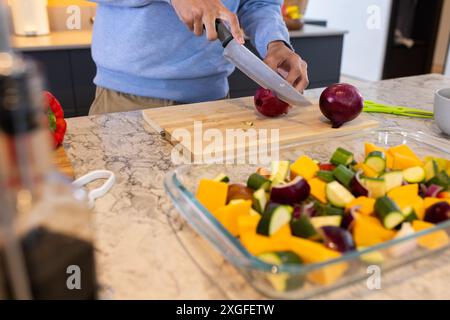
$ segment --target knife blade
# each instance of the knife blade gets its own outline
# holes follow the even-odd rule
[[[288,83],[283,77],[273,70],[243,45],[237,42],[233,37],[231,33],[222,21],[216,20],[216,26],[219,40],[220,40],[224,49],[223,56],[245,74],[263,88],[272,90],[276,94],[278,98],[292,105],[301,106],[312,105],[302,94]]]

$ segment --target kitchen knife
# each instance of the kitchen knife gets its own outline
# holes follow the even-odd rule
[[[237,42],[233,37],[231,33],[226,26],[221,20],[216,20],[216,26],[218,37],[224,48],[223,56],[250,78],[264,88],[272,90],[276,94],[278,98],[292,105],[302,106],[311,105],[311,103],[297,90],[293,87],[280,75],[274,71],[243,45]]]

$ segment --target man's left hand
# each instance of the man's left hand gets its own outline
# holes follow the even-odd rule
[[[264,62],[270,67],[277,72],[281,71],[287,74],[286,80],[298,90],[302,92],[308,87],[309,83],[307,67],[307,63],[298,55],[285,45],[284,41],[274,41],[269,44],[267,54]]]

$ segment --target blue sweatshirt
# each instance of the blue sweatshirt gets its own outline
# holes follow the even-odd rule
[[[96,85],[124,93],[147,97],[167,99],[182,102],[199,102],[220,99],[226,96],[229,90],[227,78],[235,68],[222,57],[223,49],[219,41],[209,42],[204,35],[198,38],[181,22],[169,0],[94,0],[98,5],[94,29],[92,52],[97,68],[97,74],[94,80]],[[289,35],[280,13],[282,0],[222,0],[223,4],[232,12],[237,13],[241,25],[262,57],[267,54],[267,44],[278,39],[289,43]]]

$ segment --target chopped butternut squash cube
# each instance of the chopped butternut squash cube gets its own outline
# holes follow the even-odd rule
[[[420,246],[427,249],[431,250],[435,250],[445,246],[449,243],[449,238],[447,234],[444,230],[438,230],[440,231],[433,232],[429,234],[419,237],[417,241]],[[415,220],[412,224],[414,231],[417,232],[431,228],[435,226],[434,224],[419,220]]]
[[[238,231],[239,235],[241,235],[248,232],[252,232],[256,233],[257,226],[261,218],[262,217],[258,214],[259,215],[240,215],[237,222],[238,224]]]
[[[228,190],[228,186],[226,183],[203,179],[200,182],[197,192],[196,197],[199,202],[207,209],[212,212],[221,207],[225,206],[227,197]]]
[[[288,224],[282,228],[276,233],[270,237],[265,236],[258,234],[254,231],[246,232],[240,235],[240,239],[242,244],[251,254],[256,256],[267,252],[286,251],[290,250],[291,245],[290,240],[292,236],[291,235],[290,228]]]
[[[378,173],[364,163],[363,164],[362,162],[355,165],[355,169],[359,171],[360,170],[362,170],[364,175],[365,176],[370,178],[374,178],[378,177]]]
[[[353,234],[355,243],[358,247],[367,247],[379,244],[386,241],[391,240],[395,236],[395,232],[384,228],[379,220],[375,217],[358,214],[355,218],[353,230]]]
[[[323,203],[327,203],[326,190],[326,183],[321,180],[318,178],[314,178],[309,180],[308,180],[311,190],[311,195],[318,200]]]
[[[393,157],[393,169],[396,170],[402,170],[418,166],[423,166],[423,163],[418,159],[411,157],[406,156],[402,154],[394,154]]]
[[[299,158],[292,164],[290,168],[291,172],[291,178],[294,178],[296,176],[300,176],[307,180],[308,180],[314,177],[319,170],[320,169],[317,163],[316,163],[309,157],[305,155]]]
[[[346,206],[346,210],[349,211],[355,207],[359,207],[356,211],[360,213],[365,215],[369,215],[373,213],[374,209],[375,202],[376,200],[372,198],[362,196],[357,198],[356,198]]]
[[[307,263],[320,263],[337,258],[342,255],[338,252],[327,248],[322,244],[312,241],[295,237],[291,237],[291,250],[303,259]],[[308,280],[318,284],[327,285],[334,283],[339,279],[348,268],[348,263],[338,263],[319,269],[319,270],[310,272],[307,276]]]
[[[404,144],[390,148],[388,151],[390,153],[394,156],[399,155],[406,156],[404,157],[412,158],[416,160],[420,163],[422,163],[422,162],[418,156],[414,153],[408,145]]]
[[[419,185],[417,184],[410,184],[408,185],[400,186],[393,189],[389,191],[387,195],[393,200],[401,207],[399,202],[413,202],[419,194]]]
[[[241,216],[250,216],[250,210],[252,203],[251,199],[246,201],[242,201],[237,203],[233,203],[226,206],[221,207],[214,211],[213,210],[213,214],[222,224],[233,236],[238,236],[239,234],[238,218]]]
[[[365,156],[367,157],[371,152],[378,151],[385,153],[386,153],[386,150],[384,148],[374,145],[376,144],[369,143],[365,143]]]

